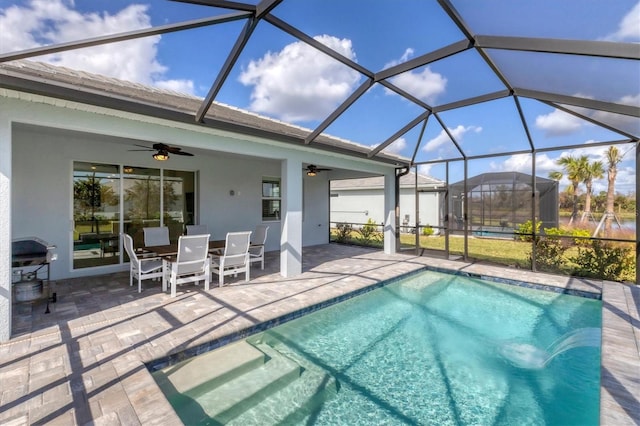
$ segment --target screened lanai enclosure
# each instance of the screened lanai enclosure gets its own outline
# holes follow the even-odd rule
[[[447,183],[439,192],[437,235],[396,233],[397,246],[454,258],[479,259],[513,266],[566,273],[589,274],[586,250],[601,249],[612,255],[607,262],[626,265],[625,273],[606,277],[637,282],[639,251],[637,241],[640,138],[640,4],[637,0],[493,1],[458,0],[414,1],[272,0],[254,1],[186,0],[145,2],[145,6],[105,1],[59,3],[63,12],[49,17],[40,2],[16,2],[10,7],[0,6],[0,17],[10,17],[22,9],[43,21],[31,28],[7,25],[13,32],[0,47],[0,86],[6,96],[18,98],[24,93],[170,121],[177,127],[193,126],[225,131],[247,138],[260,138],[303,152],[329,153],[316,179],[342,179],[352,170],[331,158],[356,160],[363,178],[369,166],[394,168],[398,178],[409,170]],[[164,142],[215,153],[219,146],[199,144],[187,139]],[[25,65],[25,61],[43,62],[66,71],[56,72]],[[94,25],[96,20],[107,22],[136,13],[137,18],[114,25]],[[580,212],[580,221],[564,226],[568,210]],[[106,76],[97,83],[83,82],[83,72]],[[385,225],[384,229],[400,230],[400,216]],[[494,255],[491,238],[496,236],[504,250]],[[170,102],[155,102],[159,95],[171,91]],[[63,32],[63,28],[84,26],[87,31]],[[543,235],[545,228],[555,228],[553,239]],[[529,222],[529,230],[519,227]]]

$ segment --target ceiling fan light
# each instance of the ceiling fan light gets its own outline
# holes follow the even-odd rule
[[[313,170],[309,170],[308,172],[307,170],[307,176],[314,177],[312,176],[316,176],[317,172]]]
[[[169,156],[167,151],[163,150],[159,150],[157,153],[153,154],[153,158],[158,161],[165,161],[169,159]]]

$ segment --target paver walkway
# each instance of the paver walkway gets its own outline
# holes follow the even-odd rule
[[[60,281],[54,284],[59,301],[50,305],[50,313],[45,315],[45,305],[14,305],[12,340],[0,344],[0,425],[46,424],[77,425],[93,424],[124,425],[182,424],[145,368],[145,363],[227,336],[245,328],[352,291],[429,265],[449,269],[598,293],[602,291],[603,283],[475,264],[470,264],[405,254],[387,255],[377,250],[332,244],[305,248],[303,255],[303,274],[294,278],[284,278],[279,275],[279,259],[276,253],[268,253],[264,272],[253,265],[251,283],[245,283],[242,276],[229,280],[230,285],[207,292],[190,284],[179,287],[177,298],[171,298],[160,291],[160,284],[146,280],[142,294],[128,286],[128,272],[87,278]],[[640,336],[640,293],[637,288],[616,283],[605,283],[603,294],[603,326],[601,424],[608,425],[640,424],[640,362],[638,347]]]

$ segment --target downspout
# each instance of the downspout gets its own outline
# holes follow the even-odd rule
[[[395,218],[396,226],[395,224],[396,233],[395,231],[396,247],[396,252],[400,252],[401,245],[400,238],[400,212],[399,208],[400,200],[400,181],[401,177],[407,175],[410,171],[410,167],[405,167],[396,169],[395,188],[395,204],[394,202],[395,210]]]

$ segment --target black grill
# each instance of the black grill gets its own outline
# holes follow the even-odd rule
[[[28,237],[26,238],[14,239],[12,242],[12,267],[14,268],[30,266],[47,265],[56,260],[57,256],[53,251],[56,247],[41,239],[34,237]]]
[[[45,287],[48,291],[46,293],[50,294],[51,290],[49,286],[50,274],[50,263],[58,257],[53,251],[56,247],[39,238],[33,237],[14,239],[12,242],[13,302],[35,302],[45,296]],[[47,299],[47,307],[45,313],[49,313],[49,301],[56,302],[56,294],[54,293]],[[47,286],[43,285],[43,279],[46,279]],[[46,278],[41,277],[46,271]]]

